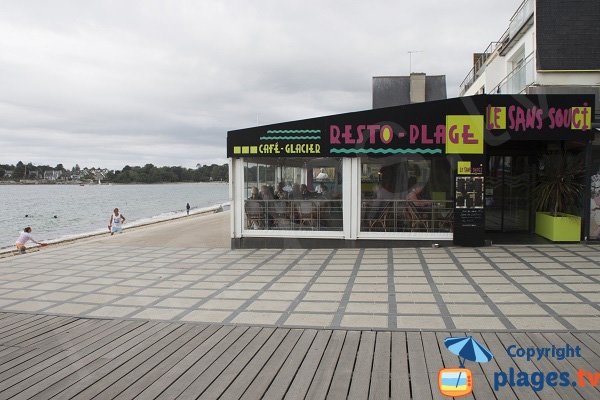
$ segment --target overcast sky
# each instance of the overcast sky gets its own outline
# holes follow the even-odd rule
[[[472,52],[480,52],[500,37],[521,0],[312,1],[308,0],[194,1],[95,1],[87,0],[59,1],[8,0],[0,2],[0,163],[32,162],[36,164],[57,164],[121,168],[126,164],[180,165],[193,168],[198,163],[226,162],[226,134],[228,130],[371,108],[372,76],[407,75],[409,71],[409,50],[421,50],[412,57],[412,71],[447,75],[448,97],[457,96],[458,86],[472,66]]]

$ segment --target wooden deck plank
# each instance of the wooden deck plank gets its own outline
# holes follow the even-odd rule
[[[312,382],[332,334],[332,330],[320,330],[317,334],[313,342],[296,373],[285,395],[284,399],[294,399],[305,398],[307,392]]]
[[[245,340],[250,335],[247,335],[248,327],[236,327],[201,358],[187,369],[180,374],[179,378],[156,398],[165,400],[179,397],[196,379],[200,375],[207,369],[241,337]],[[252,329],[251,335],[256,334],[256,329]]]
[[[413,397],[417,399],[432,399],[432,389],[430,385],[424,351],[420,332],[406,332],[407,340],[408,354],[410,373],[410,380]],[[434,390],[438,391],[437,384]]]
[[[93,343],[101,338],[127,326],[132,324],[129,322],[113,321],[105,326],[104,330],[102,327],[85,331],[80,335],[78,330],[71,334],[62,336],[51,344],[49,343],[45,346],[33,348],[24,348],[19,351],[4,357],[0,358],[0,384],[9,377],[28,368],[32,365],[38,365],[44,361],[53,357],[60,360],[60,353],[67,352],[74,353],[83,347]]]
[[[352,375],[352,379],[348,396],[353,399],[367,399],[369,392],[373,358],[375,343],[376,333],[372,331],[363,331],[361,334],[361,338]]]
[[[525,348],[537,347],[536,345],[526,333],[522,332],[515,332],[517,333],[507,334],[501,333],[500,335],[506,347],[508,347],[510,338],[513,338],[513,343]],[[554,391],[561,398],[567,398],[575,400],[578,399],[585,399],[586,397],[581,395],[580,391],[573,390],[573,387],[565,387],[558,385],[553,388],[544,385],[544,391]],[[549,371],[556,370],[549,358],[543,357],[539,360],[533,357],[529,363],[533,370],[542,371]],[[545,392],[544,397],[546,396]]]
[[[600,357],[600,345],[592,338],[591,338],[589,334],[585,333],[574,332],[573,334],[567,333],[561,333],[557,334],[565,341],[570,340],[570,336],[572,336],[585,346],[586,350],[587,357],[592,357],[592,353],[596,355],[596,357]]]
[[[103,335],[107,335],[130,324],[117,321],[111,321],[111,322],[98,328],[88,331],[84,331],[79,335],[80,332],[76,330],[73,334],[61,336],[56,340],[47,343],[43,346],[33,348],[27,347],[16,352],[0,358],[0,383],[19,372],[25,370],[31,365],[36,365],[52,357],[59,357],[59,354],[66,351],[75,352],[81,347],[92,343],[101,339]]]
[[[10,397],[15,395],[45,379],[51,374],[62,369],[64,366],[73,365],[74,358],[79,357],[79,361],[90,354],[94,354],[96,350],[101,349],[106,346],[117,346],[123,341],[141,333],[151,326],[151,324],[142,322],[137,324],[130,324],[98,340],[80,350],[75,353],[68,353],[62,352],[39,363],[27,365],[25,369],[5,380],[0,378],[0,398],[6,396]]]
[[[391,332],[391,360],[390,364],[391,370],[390,399],[395,400],[406,400],[411,399],[411,391],[408,370],[408,355],[406,339],[406,332]]]
[[[13,346],[22,341],[33,339],[60,329],[61,327],[65,327],[78,320],[75,318],[55,318],[57,319],[50,320],[31,329],[26,332],[15,333],[7,336],[2,339],[5,345]]]
[[[21,347],[3,347],[0,351],[0,358],[18,351],[22,349]]]
[[[75,360],[68,358],[64,359],[45,368],[42,373],[33,376],[29,376],[1,394],[6,394],[17,399],[29,399],[41,391],[66,378],[80,370],[85,377],[87,370],[94,370],[99,366],[108,361],[111,357],[104,357],[115,349],[124,351],[149,337],[164,327],[166,323],[145,323],[134,329],[109,341],[101,342],[95,344],[77,353]]]
[[[201,395],[228,369],[229,374],[237,375],[236,371],[241,370],[245,364],[264,344],[272,334],[274,330],[273,328],[266,328],[252,327],[241,337],[207,369],[187,388],[183,395],[185,398],[186,393]],[[227,385],[217,389],[221,391],[226,389]],[[240,365],[236,365],[239,361]]]
[[[242,371],[220,397],[220,400],[231,400],[240,399],[255,379],[262,381],[266,380],[263,372],[276,374],[277,362],[282,359],[285,360],[299,339],[302,332],[299,328],[290,330],[284,335],[279,335],[280,329],[278,329],[265,345]]]
[[[323,355],[322,359],[315,371],[314,377],[307,392],[306,397],[307,399],[316,400],[323,400],[326,398],[340,355],[346,336],[346,331],[337,330],[332,332],[331,337]]]
[[[577,357],[561,360],[560,361],[552,357],[544,358],[556,371],[561,371],[569,372],[572,380],[576,377],[578,368],[575,368],[570,361],[580,361],[581,367],[589,371],[596,371],[588,364]],[[569,388],[563,388],[570,391],[574,389],[585,399],[600,398],[600,393],[597,388],[587,385],[584,387],[577,386]],[[532,343],[539,348],[552,347],[552,345],[545,336],[540,333],[524,333]],[[566,345],[562,341],[558,340],[558,347]]]
[[[322,338],[323,334],[319,335],[320,331],[310,329],[305,331],[289,355],[266,391],[262,396],[267,399],[280,399],[284,397],[290,386],[297,372],[310,349],[314,341],[317,337]]]
[[[369,399],[377,400],[382,399],[388,400],[390,396],[390,367],[391,345],[391,332],[377,332],[376,337],[374,356],[369,395]]]
[[[101,392],[131,370],[139,366],[148,358],[163,347],[192,327],[183,327],[177,324],[166,324],[162,328],[158,325],[156,331],[148,330],[134,340],[142,340],[137,343],[133,341],[127,343],[102,356],[101,360],[89,364],[77,370],[73,373],[48,386],[42,391],[36,394],[32,399],[47,399],[59,394],[64,398],[73,398],[88,399]]]
[[[520,371],[520,366],[516,364],[515,359],[508,356],[506,352],[506,349],[496,334],[492,332],[493,333],[482,333],[481,336],[483,341],[481,343],[487,347],[492,353],[497,363],[501,370],[508,374],[510,369],[512,368],[516,371]],[[516,386],[512,388],[518,399],[534,400],[541,399],[528,387]]]
[[[248,364],[269,341],[277,331],[277,329],[271,328],[264,328],[235,359],[223,371],[217,378],[213,380],[199,398],[204,400],[211,399],[218,399]],[[282,338],[288,331],[282,331],[278,336]]]
[[[52,330],[27,339],[20,337],[16,338],[12,341],[7,343],[7,345],[14,346],[24,347],[35,346],[36,344],[57,336],[66,334],[71,331],[71,330],[84,325],[88,323],[87,320],[81,319],[76,319],[73,322],[59,326]]]
[[[55,317],[43,315],[27,315],[27,317],[14,322],[8,326],[4,326],[0,327],[0,344],[4,344],[3,336],[10,335],[16,332],[22,332]]]
[[[36,320],[43,317],[43,315],[21,314],[14,314],[0,321],[0,333],[14,328],[15,327],[32,320]]]
[[[535,364],[527,361],[522,358],[516,357],[512,358],[507,354],[506,349],[509,345],[518,344],[517,338],[510,334],[494,334],[498,339],[500,346],[500,348],[498,352],[491,351],[498,358],[502,357],[511,358],[512,360],[516,365],[519,370],[527,372],[530,376],[533,372],[537,372],[539,371]],[[543,394],[532,391],[530,387],[523,387],[529,393],[533,393],[541,399],[543,400],[550,399],[561,399],[560,395],[554,390],[547,390]],[[578,399],[579,397],[576,393],[574,399]],[[508,373],[508,369],[503,371]],[[519,392],[519,399],[521,395]]]
[[[140,393],[140,398],[150,398],[154,399],[177,382],[180,377],[196,363],[201,360],[216,346],[234,330],[234,326],[223,326],[213,333],[197,347],[193,349],[182,359],[167,371]]]
[[[486,363],[469,363],[469,367],[473,374],[473,392],[474,398],[483,400],[495,398],[499,400],[514,400],[518,398],[510,386],[499,387],[497,391],[493,390],[493,377],[495,372],[501,370],[500,366],[497,363],[495,355],[493,359]],[[469,334],[473,336],[476,340],[482,344],[485,343],[481,334],[470,332]],[[444,354],[450,354],[449,350],[441,353]]]
[[[346,333],[346,337],[338,360],[330,386],[327,398],[333,400],[346,399],[348,394],[357,353],[360,342],[361,335],[361,331],[350,331]]]
[[[263,329],[258,327],[250,327],[246,332],[223,352],[208,368],[204,367],[200,368],[202,371],[198,376],[181,394],[181,398],[193,397],[195,398],[203,393],[206,389],[237,357],[240,353],[256,339],[259,335],[258,342],[264,342],[272,332],[269,330],[260,335]]]
[[[217,399],[325,399],[380,399],[442,399],[437,388],[437,372],[444,367],[459,367],[458,358],[443,348],[443,339],[448,336],[463,336],[465,332],[408,332],[293,329],[184,324],[163,322],[94,320],[65,317],[34,318],[20,314],[2,313],[0,321],[11,321],[12,329],[6,329],[3,336],[12,340],[0,346],[0,398],[31,399],[63,398],[76,399],[186,398]],[[534,333],[530,332],[470,333],[493,352],[495,358],[487,363],[465,363],[474,375],[473,398],[478,400],[549,399],[577,399],[600,398],[600,387],[548,387],[537,393],[530,387],[503,387],[496,391],[492,388],[494,372],[510,370],[532,372],[567,371],[573,381],[579,369],[595,372],[600,369],[600,334],[596,332]],[[520,347],[563,347],[567,343],[582,348],[582,358],[528,360],[507,356],[505,347],[514,344]]]
[[[166,348],[162,350],[141,366],[132,371],[119,380],[101,393],[101,397],[111,398],[116,400],[133,398],[143,391],[160,377],[168,371],[182,359],[216,332],[220,327],[216,325],[208,326],[195,326],[183,336],[178,339]],[[174,351],[170,346],[177,347]]]
[[[433,399],[440,400],[446,399],[446,397],[441,394],[438,388],[438,374],[440,369],[444,368],[444,364],[442,358],[440,345],[434,332],[421,332],[421,337],[425,356],[425,360]]]
[[[588,332],[588,335],[598,343],[600,344],[600,333],[594,332]]]
[[[279,347],[244,393],[243,398],[255,399],[263,397],[268,398],[273,398],[264,396],[270,388],[271,383],[278,384],[277,381],[280,370],[285,374],[290,374],[289,369],[293,367],[293,364],[299,365],[301,361],[297,359],[304,355],[312,342],[316,334],[315,330],[310,329],[308,330],[300,330],[299,338],[290,346],[286,348]],[[285,389],[286,391],[290,382],[285,382]],[[283,397],[282,393],[279,398]]]
[[[41,350],[48,350],[55,347],[58,344],[64,345],[66,337],[70,341],[78,337],[88,334],[91,332],[101,332],[122,322],[118,320],[100,320],[86,319],[84,323],[78,326],[70,326],[68,330],[55,337],[41,338],[43,339],[29,341],[22,343],[21,346],[30,347]]]

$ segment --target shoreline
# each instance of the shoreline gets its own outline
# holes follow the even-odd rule
[[[126,183],[108,182],[99,184],[94,182],[80,181],[68,181],[64,182],[36,180],[24,180],[20,181],[0,181],[0,185],[57,185],[78,186],[76,185],[85,186],[106,186],[113,185],[117,186],[124,185],[152,185],[175,184],[228,184],[228,181],[222,181],[190,182],[186,181],[170,182],[132,182]]]
[[[198,209],[188,215],[185,212],[153,219],[155,217],[144,218],[132,222],[127,226],[123,228],[123,231],[133,231],[161,224],[185,219],[203,217],[213,214],[219,213],[230,209],[230,203],[226,202]],[[100,230],[69,236],[65,236],[55,239],[50,240],[43,242],[47,244],[46,248],[55,247],[83,240],[99,238],[105,236],[109,233],[105,230]],[[14,246],[0,249],[0,259],[18,255]],[[36,245],[27,248],[27,253],[40,251],[41,246]]]

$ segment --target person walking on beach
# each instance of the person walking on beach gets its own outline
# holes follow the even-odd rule
[[[187,215],[189,216],[190,208],[191,208],[189,203],[186,204]]]
[[[35,243],[43,247],[47,245],[47,244],[35,241],[31,235],[31,231],[32,231],[31,227],[26,227],[22,233],[21,233],[16,242],[16,247],[20,254],[25,254],[27,249],[25,245],[30,240]]]
[[[108,227],[110,232],[111,232],[111,237],[115,233],[121,233],[122,229],[122,225],[125,221],[125,217],[121,214],[120,213],[118,208],[115,208],[113,213],[110,218]]]

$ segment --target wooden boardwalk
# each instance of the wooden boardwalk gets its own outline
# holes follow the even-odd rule
[[[91,319],[25,314],[1,313],[0,318],[0,399],[133,399],[240,399],[390,399],[444,399],[437,387],[438,369],[445,367],[459,367],[458,359],[443,347],[443,338],[450,336],[461,336],[461,332],[354,331],[187,324],[150,321]],[[488,399],[600,399],[600,393],[596,387],[548,387],[538,393],[527,387],[504,387],[494,392],[492,385],[494,373],[512,368],[518,371],[568,371],[574,378],[577,370],[600,371],[600,333],[586,332],[543,333],[472,333],[494,353],[495,358],[486,364],[466,363],[473,373],[473,395],[465,398]],[[558,347],[567,344],[581,347],[582,358],[562,360],[548,359],[532,362],[509,357],[504,349],[513,343],[521,347]]]

